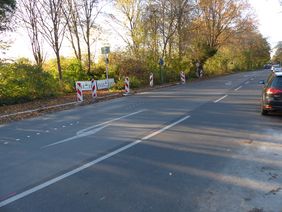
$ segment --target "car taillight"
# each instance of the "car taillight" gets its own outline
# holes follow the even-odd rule
[[[275,88],[268,88],[266,92],[266,94],[278,94],[282,93],[282,90]]]

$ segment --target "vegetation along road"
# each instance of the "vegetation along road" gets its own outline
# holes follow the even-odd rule
[[[68,110],[49,114],[36,118],[11,123],[0,127],[0,211],[16,212],[21,211],[61,211],[123,211],[245,211],[282,211],[282,166],[281,115],[260,116],[260,102],[261,86],[258,81],[266,78],[268,70],[234,74],[141,93]]]

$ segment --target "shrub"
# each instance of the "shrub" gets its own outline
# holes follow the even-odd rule
[[[59,83],[49,74],[45,72],[39,67],[28,64],[18,63],[12,64],[0,64],[0,105],[9,104],[19,103],[41,98],[47,97],[54,96],[58,95],[60,91],[59,87]]]

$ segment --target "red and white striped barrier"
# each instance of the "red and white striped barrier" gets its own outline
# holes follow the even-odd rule
[[[92,96],[93,99],[96,99],[97,97],[97,87],[96,82],[93,78],[91,81]]]
[[[77,96],[77,100],[78,102],[82,102],[83,100],[83,99],[82,84],[79,82],[77,82],[76,85]]]
[[[150,76],[149,80],[150,80],[149,84],[150,82],[150,87],[153,87],[154,84],[153,79],[153,73],[151,73]]]
[[[129,94],[130,92],[130,84],[129,79],[127,76],[125,79],[125,94]]]
[[[181,83],[184,84],[186,83],[185,73],[182,71],[180,73]]]

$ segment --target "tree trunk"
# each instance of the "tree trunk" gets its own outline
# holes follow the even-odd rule
[[[62,74],[62,70],[60,56],[60,52],[58,48],[57,48],[55,53],[56,55],[57,64],[57,68],[59,75],[59,79],[61,82],[63,78]]]

